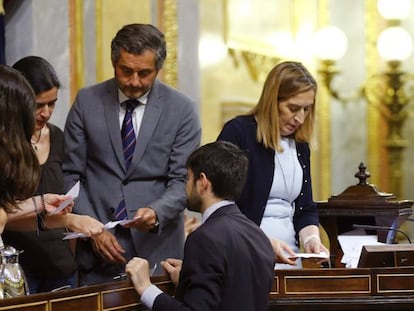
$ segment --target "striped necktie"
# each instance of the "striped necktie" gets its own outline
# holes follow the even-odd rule
[[[126,113],[122,124],[121,133],[123,148],[124,157],[125,161],[126,169],[128,169],[132,159],[135,147],[136,141],[135,133],[134,131],[132,119],[133,111],[139,103],[135,100],[127,100],[125,103]]]
[[[131,99],[124,102],[126,111],[121,130],[122,143],[126,169],[129,167],[132,159],[136,143],[136,138],[133,126],[132,118],[133,112],[139,102]],[[123,197],[117,208],[114,216],[115,220],[122,220],[127,219],[126,205]]]

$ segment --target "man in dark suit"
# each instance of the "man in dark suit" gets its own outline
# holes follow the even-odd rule
[[[182,257],[184,240],[183,213],[185,206],[185,162],[190,153],[199,146],[201,130],[194,102],[184,95],[156,79],[166,57],[166,43],[163,34],[152,25],[130,24],[119,30],[111,43],[111,57],[115,78],[80,90],[70,111],[65,126],[65,158],[63,162],[66,190],[80,180],[81,186],[74,213],[90,215],[104,223],[113,220],[130,219],[132,223],[116,227],[91,240],[78,240],[76,253],[79,266],[80,286],[110,281],[125,269],[125,263],[134,256],[145,257],[153,265],[168,257],[175,256]]]
[[[169,259],[160,263],[169,274],[173,283],[177,286],[175,298],[167,295],[150,282],[148,261],[141,258],[134,258],[127,264],[126,271],[146,307],[153,310],[242,310],[267,310],[269,294],[274,276],[274,254],[269,240],[260,228],[242,214],[234,202],[240,194],[246,177],[248,162],[246,154],[229,142],[214,142],[199,148],[190,156],[187,162],[188,176],[186,190],[189,209],[202,213],[202,225],[188,236],[185,246],[183,260]]]

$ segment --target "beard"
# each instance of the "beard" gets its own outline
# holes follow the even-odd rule
[[[187,197],[187,207],[190,211],[199,212],[201,211],[202,202],[200,196],[193,190],[191,194]]]

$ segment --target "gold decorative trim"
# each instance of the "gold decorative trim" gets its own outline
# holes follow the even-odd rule
[[[276,288],[276,291],[271,291],[270,294],[271,296],[272,294],[275,295],[280,294],[280,279],[277,275],[276,277],[275,275],[274,280]]]
[[[377,283],[376,281],[377,287],[377,292],[380,293],[410,293],[414,292],[414,288],[408,289],[395,289],[381,290],[380,288],[381,282],[381,278],[394,278],[398,279],[398,283],[401,284],[401,278],[404,277],[404,278],[408,277],[412,279],[414,279],[414,274],[378,274],[377,277]]]
[[[70,104],[74,101],[78,89],[84,85],[84,59],[83,55],[84,45],[83,30],[83,0],[73,0],[75,1],[68,0],[69,12],[69,21],[70,63]]]
[[[100,292],[95,292],[93,293],[78,295],[67,297],[52,299],[51,298],[50,303],[56,302],[60,302],[64,301],[71,300],[79,298],[87,298],[95,296],[96,296],[98,299],[101,294]]]
[[[302,294],[300,295],[307,294],[330,294],[328,295],[340,294],[371,293],[371,275],[360,275],[338,276],[316,276],[285,276],[284,281],[285,295]],[[368,288],[365,290],[341,290],[319,291],[289,291],[288,289],[287,282],[293,279],[309,279],[313,281],[317,279],[334,279],[337,281],[345,279],[367,279]]]
[[[96,41],[95,45],[96,51],[96,81],[102,81],[104,80],[103,59],[102,51],[104,50],[103,45],[103,22],[102,18],[103,14],[103,4],[102,0],[95,0],[95,27]]]
[[[0,307],[0,310],[21,310],[21,308],[32,307],[36,307],[44,305],[46,307],[45,310],[47,310],[48,302],[47,300],[43,301],[40,301],[31,303],[23,304],[19,304],[15,306],[12,306]]]
[[[386,190],[387,186],[384,182],[388,179],[388,175],[385,150],[382,146],[381,142],[386,137],[382,137],[386,131],[378,131],[378,128],[381,128],[387,125],[381,123],[380,113],[377,108],[377,104],[367,105],[367,149],[368,165],[371,175],[371,182],[379,187],[379,189]],[[366,23],[365,32],[366,39],[365,41],[366,69],[367,77],[373,76],[377,73],[378,67],[378,57],[376,49],[376,40],[378,33],[378,17],[376,0],[365,0],[365,19]]]
[[[312,156],[312,178],[315,190],[315,196],[316,200],[327,200],[331,195],[331,145],[331,120],[330,116],[331,112],[330,97],[326,89],[323,89],[320,85],[317,97],[316,117],[317,121],[316,133],[317,149],[314,156]],[[319,0],[318,6],[319,8],[318,15],[319,25],[323,26],[327,25],[329,18],[329,0]]]
[[[256,82],[260,82],[264,81],[267,75],[274,66],[281,61],[281,58],[275,56],[271,56],[265,55],[250,51],[244,50],[234,49],[236,48],[228,48],[228,52],[231,57],[236,68],[240,65],[240,61],[243,61],[246,65],[249,73],[252,80]]]
[[[176,88],[178,85],[178,71],[177,67],[178,59],[177,54],[178,56],[177,48],[178,50],[178,35],[177,12],[177,0],[165,0],[162,7],[163,9],[162,13],[163,17],[163,27],[166,40],[167,50],[167,57],[163,67],[163,78],[164,82]]]

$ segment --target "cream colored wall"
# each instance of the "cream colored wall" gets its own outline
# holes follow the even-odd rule
[[[242,99],[244,101],[248,101],[255,102],[260,94],[261,88],[261,84],[253,81],[249,76],[246,67],[241,64],[238,68],[235,67],[233,61],[229,55],[225,53],[222,59],[217,59],[217,62],[205,66],[203,58],[200,59],[201,71],[201,105],[200,116],[203,130],[202,139],[202,143],[210,142],[215,140],[220,131],[222,126],[221,117],[221,103],[225,101]],[[219,42],[224,43],[224,22],[223,1],[219,0],[201,0],[200,11],[200,41],[210,38],[214,38]],[[212,46],[206,48],[200,55],[211,53]]]
[[[102,57],[103,75],[103,80],[113,77],[113,70],[110,59],[110,44],[117,31],[124,25],[131,23],[151,23],[151,0],[103,0],[105,1],[100,1],[102,5],[101,15],[102,13],[102,28],[97,30],[97,33],[102,35],[102,48],[100,52]],[[98,10],[96,14],[100,14]]]

